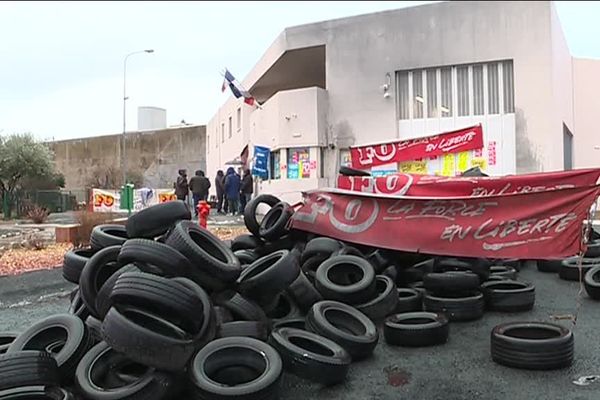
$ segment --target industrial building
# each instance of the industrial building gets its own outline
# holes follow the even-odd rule
[[[595,116],[600,107],[600,61],[571,57],[554,5],[550,2],[470,2],[444,2],[286,28],[276,39],[241,83],[260,104],[251,106],[233,97],[223,104],[207,124],[207,171],[212,176],[229,161],[236,159],[245,145],[253,146],[265,146],[271,148],[269,179],[257,181],[257,192],[270,192],[290,201],[299,200],[301,191],[334,185],[339,166],[349,164],[349,147],[421,137],[479,124],[483,126],[484,148],[470,152],[464,159],[485,158],[485,171],[491,175],[536,172],[600,166],[600,134],[596,133]],[[426,160],[428,174],[442,174],[441,159]],[[379,174],[398,171],[401,166],[393,164],[376,168],[373,172]],[[457,162],[451,173],[461,173]]]

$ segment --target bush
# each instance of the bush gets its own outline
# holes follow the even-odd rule
[[[32,205],[27,208],[26,213],[28,219],[32,220],[33,223],[38,224],[46,223],[49,213],[46,208],[41,207],[37,205]]]
[[[114,214],[110,213],[93,212],[85,211],[80,211],[75,214],[77,222],[79,226],[76,233],[73,245],[76,247],[84,247],[89,245],[90,236],[92,231],[95,226],[109,223],[117,217]]]

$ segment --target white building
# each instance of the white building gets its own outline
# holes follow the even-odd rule
[[[328,21],[288,28],[280,34],[242,83],[262,105],[260,109],[232,97],[218,110],[207,126],[207,170],[212,177],[228,161],[235,158],[246,144],[257,145],[271,147],[271,179],[258,183],[258,191],[273,193],[293,202],[299,199],[301,190],[334,185],[339,166],[348,162],[349,146],[425,136],[482,123],[485,148],[474,156],[487,158],[486,172],[492,175],[558,170],[583,167],[600,167],[600,134],[596,132],[595,119],[600,108],[600,61],[576,59],[571,56],[552,2],[445,2]],[[440,159],[427,161],[428,173],[441,173]],[[387,170],[398,170],[398,165],[390,165]]]

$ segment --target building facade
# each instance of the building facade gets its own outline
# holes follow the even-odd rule
[[[244,146],[265,146],[271,148],[270,179],[257,182],[257,191],[273,193],[289,201],[297,201],[302,190],[334,185],[339,166],[349,164],[349,146],[416,138],[479,124],[483,126],[484,148],[462,156],[461,160],[426,159],[427,174],[459,173],[474,159],[485,159],[485,171],[491,175],[549,171],[600,165],[600,135],[595,133],[594,116],[599,104],[594,88],[600,88],[600,61],[574,59],[570,53],[552,2],[444,2],[287,28],[277,38],[242,82],[262,106],[248,106],[238,99],[230,98],[207,123],[207,171],[212,175],[238,156]],[[403,170],[401,165],[392,164],[372,170],[375,175]]]

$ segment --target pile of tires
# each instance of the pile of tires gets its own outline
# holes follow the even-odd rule
[[[91,233],[90,248],[73,250],[64,255],[63,278],[76,284],[68,312],[42,319],[21,333],[0,334],[0,399],[172,399],[278,399],[283,371],[323,385],[332,385],[344,381],[353,362],[372,356],[381,336],[389,346],[427,346],[447,343],[451,323],[479,319],[485,311],[518,312],[532,309],[535,297],[533,284],[518,281],[519,260],[488,260],[469,258],[432,257],[361,246],[289,229],[294,207],[273,196],[260,194],[248,204],[243,215],[248,232],[227,244],[191,220],[190,210],[183,202],[175,201],[150,207],[130,217],[125,225],[99,225]],[[512,350],[499,338],[493,348],[508,349],[509,353],[493,350],[493,360],[504,360]],[[257,211],[265,206],[270,208],[259,222]],[[593,278],[600,276],[600,270],[592,268]]]

